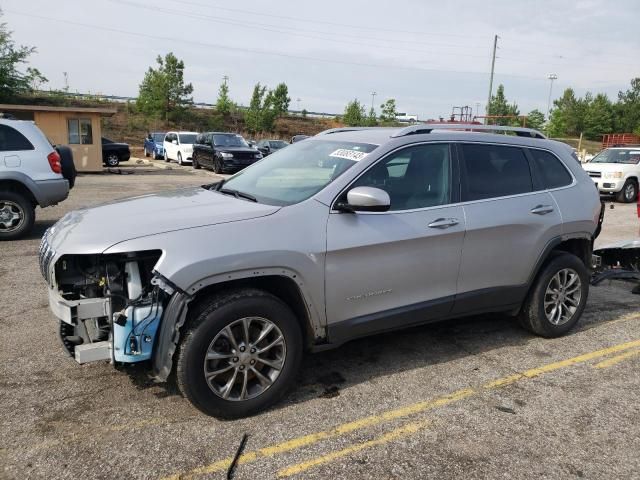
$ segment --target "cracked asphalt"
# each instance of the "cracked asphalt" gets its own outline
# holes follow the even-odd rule
[[[511,318],[495,315],[472,317],[353,341],[338,349],[307,357],[295,390],[276,407],[252,418],[224,422],[202,415],[170,386],[150,382],[141,367],[115,369],[105,362],[79,366],[66,355],[57,337],[57,323],[48,309],[46,289],[37,264],[38,243],[43,231],[69,210],[126,196],[210,182],[214,174],[173,165],[169,171],[146,164],[121,169],[135,174],[81,175],[69,199],[56,207],[37,211],[36,229],[28,239],[0,244],[0,325],[3,343],[0,353],[0,477],[10,479],[37,478],[226,478],[227,467],[245,433],[250,436],[233,478],[240,479],[301,478],[427,479],[526,478],[640,478],[640,296],[631,294],[631,285],[616,281],[593,287],[581,323],[570,335],[552,340],[537,338],[521,330]],[[617,204],[606,212],[600,244],[638,236],[640,224],[633,205]]]

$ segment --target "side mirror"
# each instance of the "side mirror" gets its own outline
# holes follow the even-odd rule
[[[389,210],[391,201],[387,192],[378,188],[372,187],[356,187],[347,192],[347,203],[341,203],[337,205],[338,209],[348,212],[356,212],[360,211],[367,212],[384,212]]]
[[[171,144],[172,143],[174,145],[178,145],[178,141],[176,140],[172,140]]]

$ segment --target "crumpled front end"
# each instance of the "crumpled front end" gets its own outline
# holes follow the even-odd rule
[[[52,249],[48,232],[43,238],[39,253],[41,271],[48,285],[50,309],[60,321],[60,337],[67,351],[79,363],[106,360],[113,362],[134,363],[149,360],[152,355],[157,331],[172,289],[152,272],[162,253],[159,249],[119,254],[58,254]]]

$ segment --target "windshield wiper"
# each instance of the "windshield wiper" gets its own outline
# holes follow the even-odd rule
[[[241,198],[249,200],[253,202],[258,202],[256,198],[253,195],[233,189],[219,188],[218,191],[224,194],[232,195],[236,197],[237,198]]]

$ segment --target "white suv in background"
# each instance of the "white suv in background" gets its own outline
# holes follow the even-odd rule
[[[58,146],[54,148],[39,128],[31,121],[14,120],[1,117],[0,122],[0,241],[17,239],[30,233],[35,221],[35,206],[43,208],[56,204],[66,199],[75,182],[76,172],[73,162],[73,155],[69,146]]]
[[[628,203],[635,202],[638,196],[640,173],[640,146],[636,147],[617,147],[605,149],[587,163],[583,164],[584,168],[595,183],[600,193],[605,194],[615,194],[617,201]]]
[[[164,152],[164,158],[167,163],[173,160],[176,160],[180,166],[186,163],[192,163],[193,145],[198,134],[197,132],[182,131],[178,132],[173,131],[166,134],[163,142]]]

